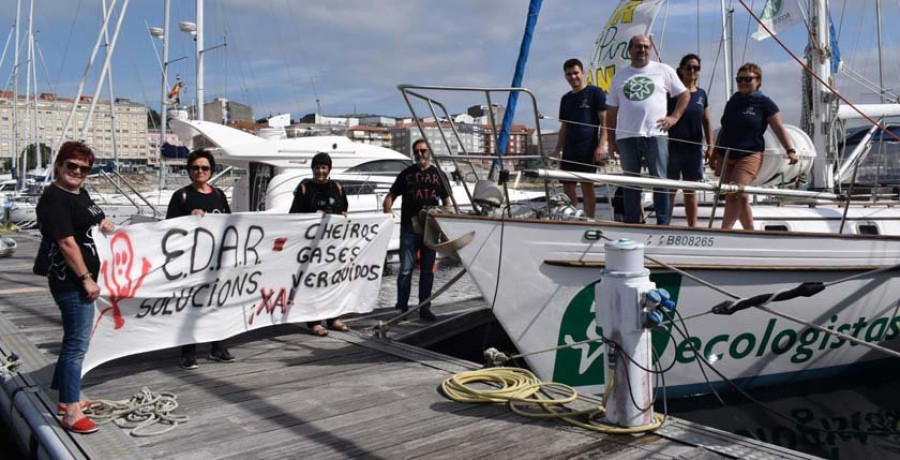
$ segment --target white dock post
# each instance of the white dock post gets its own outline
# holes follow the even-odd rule
[[[616,355],[609,344],[605,344],[607,351],[608,363],[606,385],[610,384],[610,374],[614,374],[614,389],[606,405],[606,419],[619,426],[632,427],[653,424],[653,381],[652,374],[643,370],[652,368],[651,330],[644,327],[644,294],[656,288],[649,278],[650,271],[644,267],[644,245],[626,238],[605,243],[606,268],[602,272],[601,282],[595,286],[596,319],[605,337],[618,343],[623,353],[631,357],[634,362]]]

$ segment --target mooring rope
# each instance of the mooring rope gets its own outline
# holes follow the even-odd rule
[[[143,387],[129,399],[119,400],[96,400],[91,403],[92,418],[102,423],[112,422],[119,427],[127,430],[130,435],[137,437],[143,437],[159,435],[173,430],[189,420],[189,416],[171,414],[179,407],[175,393],[167,392],[152,393],[147,387]],[[157,424],[170,426],[154,431],[149,431],[148,428]]]
[[[10,379],[17,371],[20,364],[21,364],[18,356],[15,353],[5,356],[0,359],[0,381],[5,381]]]

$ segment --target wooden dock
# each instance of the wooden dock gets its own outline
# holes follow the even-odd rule
[[[100,433],[73,436],[61,429],[49,409],[55,407],[56,395],[48,387],[62,334],[60,316],[43,279],[29,273],[38,242],[18,236],[19,249],[13,258],[0,259],[0,347],[4,354],[14,351],[24,358],[18,382],[32,389],[27,397],[41,409],[43,422],[60,437],[73,458],[112,459],[198,459],[367,458],[379,459],[432,458],[464,459],[477,458],[598,458],[621,459],[809,458],[813,457],[672,418],[657,433],[639,437],[602,435],[551,421],[537,421],[516,416],[503,405],[467,405],[446,400],[438,390],[440,382],[451,374],[481,366],[399,342],[373,339],[366,329],[393,314],[389,308],[346,321],[355,328],[349,333],[332,332],[327,338],[313,337],[302,326],[286,325],[252,332],[227,340],[237,362],[224,364],[199,358],[199,369],[189,371],[178,368],[178,350],[170,349],[121,359],[101,366],[86,376],[83,391],[90,399],[125,399],[145,386],[154,391],[175,391],[181,404],[176,413],[190,416],[189,422],[168,433],[152,437],[131,437],[114,425],[103,425]],[[446,336],[446,327],[485,321],[484,303],[469,300],[435,308],[441,320],[431,327],[414,320],[394,328],[392,334],[418,344]]]

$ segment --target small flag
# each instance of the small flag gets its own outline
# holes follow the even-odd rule
[[[761,22],[776,35],[781,32],[794,25],[803,21],[803,13],[797,0],[767,0],[765,7],[760,18]],[[772,36],[761,24],[752,36],[756,40],[762,40]]]

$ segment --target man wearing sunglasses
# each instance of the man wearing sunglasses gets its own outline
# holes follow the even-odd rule
[[[175,192],[169,202],[166,218],[170,219],[189,215],[202,216],[208,213],[231,213],[225,193],[220,189],[213,187],[208,183],[215,168],[215,160],[212,154],[207,150],[199,149],[192,152],[187,159],[187,163],[191,184]],[[181,347],[180,367],[190,370],[198,367],[196,359],[196,344],[189,344]],[[221,341],[213,341],[209,359],[222,362],[231,362],[236,360]]]
[[[636,35],[629,42],[631,65],[616,72],[611,85],[608,97],[608,127],[615,132],[615,141],[610,144],[609,152],[612,157],[618,150],[624,173],[632,175],[640,175],[642,158],[646,160],[650,176],[660,178],[667,177],[668,149],[667,131],[681,118],[690,100],[690,95],[674,70],[669,65],[651,61],[652,41],[647,35]],[[641,223],[641,190],[637,188],[626,188],[623,192],[625,223]],[[656,188],[653,195],[654,208],[658,225],[669,225],[669,189]],[[667,102],[670,97],[677,98],[674,110],[667,116]]]
[[[450,193],[442,174],[438,168],[431,164],[431,153],[425,140],[420,139],[413,142],[413,151],[416,163],[403,170],[397,177],[383,203],[384,212],[391,214],[395,197],[402,196],[400,246],[400,272],[397,279],[397,299],[396,308],[403,312],[407,312],[411,288],[412,273],[416,260],[416,253],[420,254],[419,302],[421,303],[431,296],[434,276],[433,268],[436,257],[435,251],[424,245],[423,234],[415,232],[411,219],[420,212],[423,208],[440,204],[450,206]],[[429,304],[419,310],[419,317],[425,321],[436,321],[435,317],[430,308]]]

